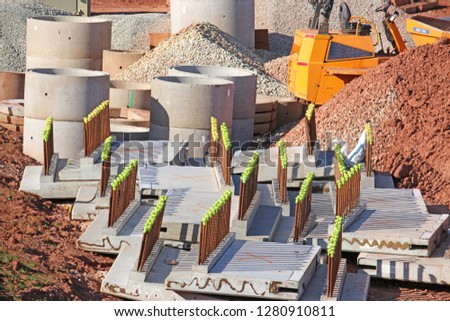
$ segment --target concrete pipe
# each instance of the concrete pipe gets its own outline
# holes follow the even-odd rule
[[[143,82],[123,81],[114,80],[110,82],[110,107],[115,108],[130,108],[141,109],[150,111],[151,93],[151,84],[147,82]]]
[[[103,50],[103,58],[102,71],[109,73],[111,78],[112,78],[124,70],[129,66],[143,57],[145,53],[144,51],[134,51],[112,50]]]
[[[24,73],[16,72],[0,71],[0,100],[13,99],[24,99],[24,89],[25,75]]]
[[[215,25],[223,31],[234,37],[235,39],[246,47],[253,48],[255,44],[255,7],[254,0],[217,0],[213,1],[209,0],[170,0],[171,26],[171,33],[174,34],[178,32],[182,29],[193,23],[208,22]]]
[[[151,105],[150,140],[172,140],[176,139],[189,141],[189,156],[197,158],[204,157],[210,137],[210,121],[212,116],[217,118],[219,124],[226,122],[232,133],[233,98],[234,86],[232,82],[223,79],[204,77],[177,77],[170,76],[154,78],[152,82]]]
[[[257,80],[256,74],[250,71],[245,69],[216,66],[174,66],[169,71],[169,75],[174,76],[205,76],[219,78],[234,82],[233,113],[233,131],[232,140],[236,142],[242,143],[253,140],[253,128],[255,113],[256,90]]]
[[[39,161],[43,162],[42,134],[47,117],[53,117],[54,123],[54,149],[61,158],[77,158],[80,152],[84,148],[83,135],[83,118],[102,102],[109,98],[109,75],[103,72],[80,69],[50,69],[38,68],[27,70],[26,74],[24,124],[24,135],[23,152]]]
[[[26,58],[26,63],[27,69],[36,68],[78,68],[96,70],[102,70],[102,60],[103,50],[111,48],[111,21],[102,19],[70,16],[41,16],[27,19]]]

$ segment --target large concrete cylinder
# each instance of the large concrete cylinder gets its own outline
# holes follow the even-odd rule
[[[18,72],[0,71],[0,100],[13,99],[24,99],[24,88],[25,74]]]
[[[53,117],[54,123],[54,151],[59,153],[60,158],[77,158],[80,152],[84,148],[83,133],[83,118],[102,102],[109,98],[109,75],[103,72],[80,69],[50,69],[38,68],[27,70],[25,77],[25,88],[24,135],[23,152],[43,163],[43,151],[42,134],[47,117]]]
[[[169,75],[174,76],[203,76],[214,77],[232,81],[234,84],[233,111],[233,127],[232,140],[241,144],[253,140],[253,131],[255,112],[256,91],[257,79],[256,74],[248,70],[244,69],[216,66],[176,66],[169,69]]]
[[[157,77],[152,80],[150,130],[150,140],[178,140],[189,141],[189,156],[197,158],[204,157],[210,138],[211,116],[216,117],[219,124],[226,122],[232,133],[233,98],[234,86],[232,82],[223,79],[204,77]]]
[[[171,33],[175,34],[192,23],[209,22],[215,25],[223,31],[236,38],[236,40],[245,46],[253,49],[255,42],[255,38],[254,34],[255,26],[255,7],[254,0],[170,0],[171,26]]]
[[[147,82],[121,81],[117,80],[113,80],[110,84],[110,108],[131,108],[142,109],[150,111],[151,95],[151,84]]]
[[[78,68],[96,70],[102,70],[102,60],[103,50],[111,48],[111,21],[102,19],[81,17],[65,16],[42,16],[27,19],[26,56],[26,65],[27,69],[36,68]]]
[[[139,51],[109,50],[103,50],[103,59],[102,70],[110,74],[110,78],[112,78],[124,70],[129,66],[143,57],[145,53],[144,51]]]

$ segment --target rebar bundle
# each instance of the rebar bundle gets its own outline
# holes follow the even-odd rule
[[[53,127],[53,119],[52,117],[48,117],[46,121],[45,127],[42,136],[43,140],[44,160],[44,175],[49,175],[49,171],[51,163],[51,159],[54,153]]]
[[[112,137],[110,136],[104,140],[101,158],[102,162],[101,172],[100,187],[100,196],[104,198],[106,191],[108,182],[110,175],[111,169],[110,171],[111,165],[111,151]]]
[[[198,262],[199,265],[203,264],[209,256],[217,247],[223,239],[229,232],[230,221],[231,201],[232,192],[230,190],[226,190],[220,199],[216,201],[203,217],[201,224],[199,253]]]
[[[248,209],[256,192],[257,188],[258,179],[259,159],[259,154],[256,150],[252,156],[251,160],[246,168],[240,178],[239,203],[239,210],[238,219],[243,220],[246,212]]]
[[[308,151],[308,155],[312,155],[317,137],[316,131],[315,116],[315,105],[311,103],[312,104],[309,104],[307,109],[305,113],[305,133],[307,141]]]
[[[327,272],[327,288],[326,295],[331,298],[333,295],[340,263],[342,256],[342,228],[343,218],[338,216],[335,217],[334,229],[333,233],[330,238],[327,250],[328,261]]]
[[[278,145],[278,160],[277,175],[277,179],[279,184],[280,200],[283,204],[287,202],[287,152],[285,142],[282,140],[280,140],[277,145]]]
[[[360,196],[361,168],[361,164],[358,164],[343,173],[341,179],[337,180],[336,183],[337,190],[336,191],[336,215],[344,218],[359,204]]]
[[[93,153],[100,145],[110,134],[109,107],[109,100],[103,102],[92,111],[88,116],[83,119],[84,123],[84,152],[86,158]]]
[[[123,170],[120,174],[119,173],[111,184],[111,192],[109,214],[108,227],[112,227],[117,220],[123,213],[128,206],[135,198],[136,181],[138,160],[132,160]]]
[[[211,123],[210,142],[209,155],[210,159],[210,163],[213,168],[218,158],[219,148],[218,146],[219,142],[219,128],[218,123],[216,118],[212,117],[211,118]]]
[[[368,121],[365,126],[366,140],[366,151],[365,156],[366,172],[366,176],[369,177],[371,176],[372,168],[372,154],[373,136],[373,132],[372,125]]]
[[[226,123],[222,123],[221,128],[221,141],[219,145],[219,157],[221,165],[221,169],[225,184],[226,185],[230,185],[231,181],[231,147],[232,147],[230,139],[228,127],[227,127]]]
[[[161,196],[155,208],[151,213],[144,226],[143,234],[137,270],[141,272],[148,257],[152,251],[155,245],[159,238],[160,232],[161,227],[166,205],[168,197],[166,196]]]
[[[298,194],[295,200],[296,205],[295,208],[294,229],[293,234],[293,242],[299,242],[303,231],[309,218],[311,212],[312,190],[312,185],[314,174],[312,173],[308,173],[307,176],[303,182]]]

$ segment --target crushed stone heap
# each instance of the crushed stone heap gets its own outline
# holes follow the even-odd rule
[[[324,142],[326,131],[333,131],[333,137],[338,137],[349,143],[350,148],[354,147],[367,119],[374,123],[374,146],[373,152],[374,170],[384,172],[389,172],[397,178],[399,187],[420,189],[424,195],[427,204],[450,206],[450,167],[447,162],[450,157],[450,88],[447,83],[450,78],[450,44],[448,39],[441,39],[433,45],[427,45],[410,49],[382,64],[373,71],[356,79],[348,84],[334,97],[318,109],[316,114],[318,137]],[[303,120],[287,132],[284,139],[294,145],[304,143]]]
[[[232,37],[223,32],[215,26],[209,23],[199,23],[187,27],[175,35],[163,42],[134,64],[130,66],[115,78],[119,80],[126,80],[145,81],[150,82],[153,77],[166,75],[169,67],[180,65],[216,65],[239,68],[245,68],[253,71],[257,73],[258,77],[257,89],[259,94],[275,96],[290,97],[286,86],[264,72],[263,61],[255,52],[234,41]]]

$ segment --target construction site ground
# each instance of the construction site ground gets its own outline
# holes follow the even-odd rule
[[[70,220],[70,202],[51,203],[29,193],[18,191],[21,175],[26,165],[35,165],[37,162],[22,153],[22,135],[0,127],[0,263],[0,300],[117,300],[117,298],[103,294],[99,292],[101,281],[113,263],[114,257],[82,251],[76,247],[76,240],[86,228],[89,223]],[[450,300],[450,291],[449,287],[372,279],[369,294],[369,300]],[[356,256],[348,255],[349,262],[356,262]],[[355,265],[349,269],[355,272]]]

